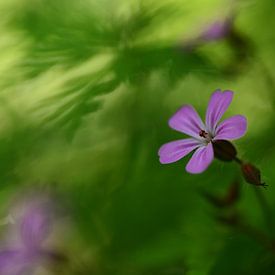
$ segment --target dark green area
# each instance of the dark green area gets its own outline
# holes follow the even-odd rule
[[[2,40],[0,44],[0,179],[1,213],[4,217],[12,197],[25,190],[50,189],[57,195],[70,221],[65,234],[58,236],[59,246],[69,260],[53,268],[52,274],[145,275],[232,275],[250,275],[275,274],[274,221],[275,147],[274,138],[275,94],[274,53],[275,35],[273,29],[275,25],[274,3],[270,0],[238,1],[228,8],[227,1],[179,1],[125,1],[1,0],[0,5],[0,25]],[[256,165],[261,171],[263,180],[269,185],[267,189],[259,187],[271,209],[265,214],[254,193],[256,187],[243,182],[238,164],[214,161],[207,171],[199,175],[190,175],[184,169],[189,157],[171,165],[160,165],[157,154],[161,144],[184,137],[168,127],[167,120],[182,104],[193,104],[203,117],[210,94],[217,88],[230,89],[235,92],[233,101],[226,115],[243,114],[248,118],[248,133],[235,143],[239,157]],[[206,25],[229,14],[233,9],[235,16],[234,25],[235,37],[204,43],[190,51],[184,46],[189,37],[196,38]],[[240,182],[240,196],[235,206],[224,209],[215,207],[202,195],[204,191],[222,198],[234,181]],[[231,219],[237,212],[242,225]],[[1,226],[1,234],[7,231],[7,226]]]

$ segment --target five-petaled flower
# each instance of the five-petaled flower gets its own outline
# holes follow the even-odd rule
[[[0,250],[0,274],[7,275],[11,275],[32,274],[39,265],[47,261],[55,258],[55,253],[51,251],[44,249],[42,245],[49,235],[52,224],[52,211],[51,202],[47,199],[37,198],[28,202],[26,208],[23,208],[23,214],[19,222],[19,226],[17,229],[19,234],[14,236],[17,240],[12,244],[7,245]]]
[[[205,123],[203,123],[200,117],[194,108],[190,105],[184,105],[173,115],[169,121],[169,126],[178,131],[191,136],[191,138],[189,138],[173,141],[164,145],[160,148],[158,153],[160,158],[160,163],[165,164],[175,162],[179,160],[191,152],[195,150],[194,154],[189,161],[186,167],[187,172],[195,174],[200,173],[207,169],[214,157],[213,142],[220,140],[232,140],[240,138],[245,134],[247,127],[247,121],[245,117],[241,115],[236,115],[226,119],[218,124],[218,123],[232,101],[233,96],[233,92],[228,90],[223,92],[220,90],[216,90],[212,95],[209,102],[206,114]]]

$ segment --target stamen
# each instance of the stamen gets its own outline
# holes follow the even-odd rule
[[[199,135],[199,136],[204,138],[208,138],[209,136],[207,132],[203,130],[200,130]]]

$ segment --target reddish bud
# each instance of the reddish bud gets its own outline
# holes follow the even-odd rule
[[[249,163],[243,163],[245,164],[241,164],[241,169],[244,177],[246,181],[247,182],[251,184],[265,187],[268,186],[264,183],[262,183],[261,178],[261,174],[260,170],[253,165]]]
[[[224,161],[230,161],[235,160],[237,155],[237,151],[231,142],[230,142],[226,140],[216,140],[218,141],[213,141],[214,155],[217,159]]]

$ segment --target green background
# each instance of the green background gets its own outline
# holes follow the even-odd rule
[[[37,270],[37,274],[45,274],[154,275],[189,275],[275,274],[274,250],[264,245],[260,238],[248,232],[219,222],[216,217],[237,210],[242,216],[242,220],[252,228],[268,236],[271,245],[275,230],[266,226],[266,219],[273,221],[274,201],[275,154],[274,139],[275,73],[273,67],[275,63],[275,19],[273,0],[215,1],[146,0],[142,1],[116,0],[0,0],[0,178],[1,216],[6,216],[13,198],[22,196],[26,190],[50,190],[58,196],[57,202],[65,209],[62,233],[52,245],[64,253],[69,260],[41,271]],[[267,218],[263,213],[254,191],[255,187],[244,182],[237,164],[214,161],[205,173],[190,176],[184,169],[189,157],[173,164],[160,165],[157,154],[161,144],[184,137],[168,127],[167,120],[183,104],[192,104],[203,117],[210,95],[217,88],[234,90],[234,99],[225,117],[235,114],[245,115],[248,120],[248,133],[235,143],[239,156],[255,165],[261,170],[263,179],[269,186],[265,189],[259,187],[271,208]],[[207,25],[217,20],[221,20],[234,13],[234,28],[244,42],[234,46],[227,38],[205,43],[191,51],[184,50],[185,43],[199,36]],[[222,197],[234,180],[240,181],[241,195],[233,210],[218,209],[201,195],[202,190]],[[2,240],[9,225],[1,225],[0,229]]]

